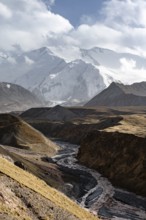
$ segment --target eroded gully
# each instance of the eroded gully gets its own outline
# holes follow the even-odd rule
[[[64,178],[66,179],[66,194],[70,197],[75,200],[83,207],[88,209],[95,214],[102,218],[100,219],[113,220],[146,220],[146,198],[144,198],[120,189],[114,188],[107,178],[105,178],[95,171],[79,164],[76,158],[78,152],[79,146],[67,143],[61,142],[56,143],[60,145],[61,149],[57,155],[51,158],[52,162],[57,164],[64,174]]]

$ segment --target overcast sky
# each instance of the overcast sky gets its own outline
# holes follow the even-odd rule
[[[119,51],[128,51],[146,56],[146,0],[70,0],[0,0],[0,48],[5,49],[12,49],[13,45],[19,44],[23,50],[28,50],[41,47],[42,46],[49,46],[53,48],[57,48],[57,50],[64,51],[72,50],[75,54],[79,48],[90,48],[95,46],[107,48]]]

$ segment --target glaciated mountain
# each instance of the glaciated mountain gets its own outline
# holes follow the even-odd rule
[[[41,99],[41,101],[33,94],[29,91],[18,85],[17,85],[10,83],[9,83],[4,82],[0,83],[0,112],[18,111],[27,109],[31,107],[41,106],[43,105],[43,101]]]
[[[86,106],[92,107],[95,106],[146,106],[146,82],[136,83],[135,83],[131,85],[124,85],[120,83],[116,83],[114,81],[111,85],[96,96],[87,103]]]
[[[82,59],[86,62],[92,63],[93,65],[97,66],[100,71],[104,74],[106,73],[109,76],[115,80],[112,81],[118,81],[123,83],[126,84],[137,82],[146,81],[146,58],[128,53],[120,53],[107,49],[105,49],[96,47],[89,50],[86,50],[82,49],[81,52],[81,59]]]
[[[138,81],[146,81],[146,62],[145,58],[127,53],[118,53],[111,50],[99,48],[93,48],[89,50],[81,49],[80,54],[75,61],[67,62],[56,54],[46,47],[26,52],[18,51],[20,53],[0,51],[0,81],[5,81],[15,83],[20,85],[34,93],[40,98],[45,99],[48,105],[52,104],[53,105],[59,104],[70,105],[75,105],[86,102],[104,89],[109,86],[112,81],[127,83],[132,83]]]
[[[39,85],[39,89],[44,96],[46,100],[55,101],[62,101],[62,103],[66,103],[67,102],[75,104],[82,102],[84,102],[94,96],[95,92],[98,93],[103,90],[106,86],[104,82],[104,80],[99,71],[99,70],[92,65],[86,63],[81,60],[77,60],[67,64],[63,69],[56,73],[54,73],[50,75]]]
[[[49,49],[44,47],[45,48],[43,48],[26,53],[21,56],[20,59],[27,59],[27,62],[29,62],[31,67],[28,71],[24,72],[26,73],[19,77],[17,77],[14,81],[14,82],[26,88],[35,93],[40,97],[42,96],[44,97],[43,93],[41,93],[40,88],[42,86],[40,86],[49,75],[52,75],[52,73],[57,73],[63,69],[66,64],[66,62],[62,59],[54,55]],[[42,88],[41,88],[42,90],[44,89]]]
[[[81,49],[81,56],[83,60],[98,66],[103,66],[107,68],[114,69],[118,69],[121,67],[122,61],[123,59],[131,61],[136,62],[136,65],[138,69],[145,68],[146,70],[146,58],[141,57],[133,54],[127,53],[119,53],[112,50],[96,47],[93,48],[88,50],[84,49]]]
[[[6,81],[11,80],[11,82],[16,82],[16,79],[19,78],[21,82],[21,77],[25,76],[25,78],[29,78],[30,86],[31,88],[31,80],[32,80],[36,79],[37,83],[42,81],[45,77],[53,71],[57,70],[58,66],[60,66],[59,69],[67,63],[62,59],[54,55],[47,47],[44,47],[39,49],[26,52],[19,54],[8,53],[6,54],[3,52],[0,58],[0,81]],[[23,81],[24,86],[25,86],[25,82]]]
[[[69,63],[57,56],[47,48],[43,46],[43,48],[20,54],[15,54],[15,56],[9,55],[5,55],[5,58],[1,58],[1,63],[0,76],[0,80],[6,80],[20,85],[34,93],[40,98],[45,98],[46,102],[54,104],[60,104],[62,103],[71,105],[73,104],[84,103],[101,91],[111,82],[112,79],[105,80],[106,76],[104,78],[98,69],[98,68],[92,65],[81,60],[77,60]],[[5,73],[5,75],[2,74],[2,69]],[[109,80],[110,82],[106,82]]]
[[[46,101],[51,101],[55,103],[55,104],[60,103],[64,103],[69,102],[70,104],[84,102],[88,100],[96,94],[103,90],[106,86],[103,78],[100,74],[99,70],[92,65],[86,63],[81,60],[77,60],[69,63],[66,63],[63,68],[62,63],[55,68],[51,70],[48,74],[42,75],[39,71],[31,73],[30,72],[19,78],[14,82],[21,85],[39,95],[44,97]]]

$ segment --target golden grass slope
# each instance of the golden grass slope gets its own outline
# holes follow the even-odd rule
[[[28,124],[18,117],[14,116],[10,114],[0,114],[0,143],[3,145],[11,146],[23,149],[30,150],[35,152],[39,152],[43,153],[44,152],[50,155],[54,155],[59,148],[57,145],[47,138],[40,132],[32,127]]]
[[[133,115],[123,116],[123,120],[122,120],[117,124],[119,125],[108,127],[110,128],[104,129],[104,131],[111,132],[118,132],[122,133],[133,134],[139,137],[144,137],[145,139],[146,135],[146,119],[145,114],[135,114]]]
[[[44,197],[51,201],[59,207],[66,211],[67,211],[75,216],[81,220],[98,220],[98,218],[93,215],[84,209],[83,209],[76,204],[76,203],[72,201],[64,195],[56,190],[48,186],[45,182],[41,180],[29,173],[17,167],[10,162],[3,158],[0,158],[0,171],[18,182],[38,193]]]

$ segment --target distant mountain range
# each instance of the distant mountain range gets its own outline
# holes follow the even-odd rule
[[[37,97],[37,96],[29,91],[18,85],[17,85],[10,83],[2,82],[4,83],[0,83],[0,102],[1,106],[0,108],[0,112],[6,112],[18,110],[21,111],[21,110],[25,110],[31,107],[34,107],[43,105],[43,101],[38,98]]]
[[[125,85],[118,83],[113,82],[110,86],[97,95],[86,104],[85,106],[91,107],[92,106],[145,106],[146,104],[146,82],[136,83],[135,83],[131,85]]]
[[[112,81],[119,82],[128,83],[140,81],[146,81],[145,70],[146,72],[146,59],[139,56],[127,53],[120,53],[110,50],[96,47],[89,50],[81,49],[79,54],[75,56],[75,59],[70,61],[66,58],[60,57],[57,53],[53,52],[46,47],[26,52],[19,53],[13,52],[0,51],[0,82],[5,82],[3,81],[14,83],[22,86],[37,95],[41,99],[45,99],[47,105],[52,106],[57,104],[70,105],[77,105],[84,104],[107,87]]]

